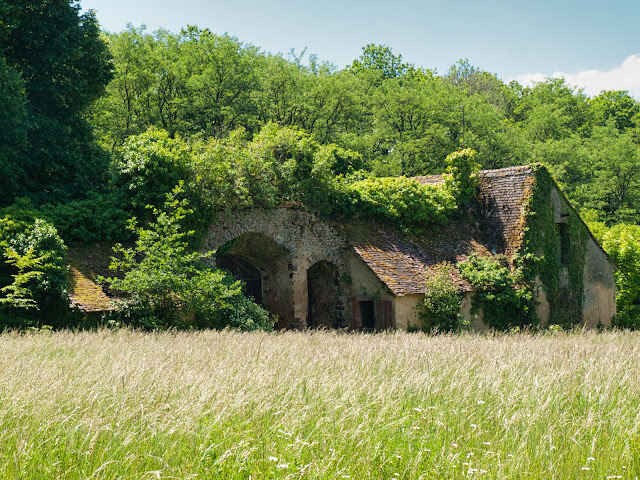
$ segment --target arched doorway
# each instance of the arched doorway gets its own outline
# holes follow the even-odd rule
[[[245,283],[245,293],[253,297],[256,302],[261,304],[271,313],[279,317],[275,328],[286,328],[293,322],[292,299],[292,293],[290,275],[290,253],[272,239],[264,235],[256,233],[247,233],[238,237],[219,248],[216,257],[216,265],[229,271],[238,279]]]
[[[333,328],[338,326],[338,315],[336,309],[340,292],[338,274],[336,267],[331,263],[324,261],[320,261],[311,266],[307,271],[308,297],[308,303],[307,324],[309,328]]]

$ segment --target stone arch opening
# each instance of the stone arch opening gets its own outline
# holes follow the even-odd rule
[[[273,239],[258,233],[247,233],[239,236],[219,248],[216,257],[216,265],[229,271],[237,278],[245,282],[245,293],[252,296],[256,302],[261,304],[271,313],[279,317],[275,328],[284,328],[290,325],[293,320],[291,282],[290,278],[291,254],[287,249],[277,244]]]
[[[337,268],[332,264],[326,261],[319,261],[312,265],[307,271],[308,301],[307,324],[309,328],[334,328],[340,326],[341,317],[339,311],[340,285]]]
[[[244,283],[243,292],[248,296],[252,297],[257,304],[262,304],[262,276],[259,269],[255,267],[252,263],[236,255],[227,253],[219,257],[216,262],[217,266],[230,272],[236,279],[240,280]]]

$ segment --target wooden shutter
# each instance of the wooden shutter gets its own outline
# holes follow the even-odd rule
[[[392,306],[391,301],[383,300],[376,300],[374,303],[374,310],[375,326],[376,330],[382,330],[389,329],[393,327],[392,311]]]

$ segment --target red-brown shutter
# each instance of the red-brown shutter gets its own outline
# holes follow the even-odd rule
[[[374,303],[374,314],[375,326],[376,330],[383,330],[387,329],[392,328],[393,324],[392,317],[392,308],[391,301],[383,300],[376,300]]]

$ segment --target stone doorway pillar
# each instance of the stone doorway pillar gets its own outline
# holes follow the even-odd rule
[[[293,316],[293,321],[290,328],[306,329],[308,326],[307,320],[308,306],[308,291],[307,268],[296,262],[289,265],[292,290]]]

